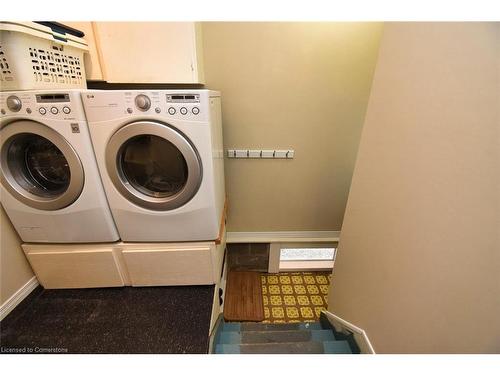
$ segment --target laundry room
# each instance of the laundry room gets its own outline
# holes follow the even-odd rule
[[[33,90],[2,92],[9,116],[29,111],[42,120],[68,121],[63,135],[73,148],[82,147],[71,160],[71,149],[56,132],[41,127],[55,147],[40,138],[45,134],[39,129],[31,130],[35,139],[25,137],[33,123],[5,126],[3,150],[9,150],[4,171],[6,210],[21,237],[25,253],[41,285],[46,289],[214,284],[223,294],[228,272],[253,272],[260,285],[260,272],[280,273],[280,249],[296,243],[306,256],[288,271],[331,271],[334,252],[327,253],[324,263],[313,266],[308,256],[315,251],[336,249],[382,31],[382,23],[346,23],[88,22],[54,22],[29,24],[3,23],[4,33],[13,37],[38,27],[38,32],[66,33],[68,40],[84,50],[74,49],[85,63],[75,72],[85,71],[88,81],[56,83],[51,80],[57,61],[50,52],[40,48],[31,52],[36,76],[49,77],[33,83],[46,89],[32,94]],[[299,308],[277,310],[261,304],[249,308],[258,309],[255,316],[235,316],[235,320],[272,321],[292,323],[318,319],[326,303],[327,290],[314,289],[322,303],[309,307],[303,315]],[[69,161],[57,170],[41,163],[65,158]],[[172,36],[184,46],[172,45],[173,50],[154,48],[162,42],[167,47]],[[32,201],[15,188],[22,183],[31,189]],[[159,70],[156,62],[168,57],[173,68]],[[25,154],[41,160],[25,167],[21,164]],[[68,92],[50,90],[50,86],[71,86]],[[29,179],[14,173],[14,168],[29,171]],[[252,259],[259,256],[264,265],[258,270]],[[74,86],[85,86],[80,100]],[[143,33],[153,36],[145,41],[136,37]],[[78,131],[74,131],[76,120],[81,121]],[[20,199],[27,208],[18,209]],[[41,143],[31,152],[33,142]],[[22,108],[15,112],[17,100]],[[210,327],[215,325],[215,312]],[[53,189],[54,198],[47,195]]]
[[[77,21],[61,16],[51,21],[0,21],[0,183],[1,203],[0,346],[2,353],[139,354],[309,354],[342,355],[386,353],[498,353],[500,349],[484,326],[461,327],[465,320],[494,316],[500,306],[491,300],[498,288],[481,290],[485,298],[464,317],[456,313],[458,304],[473,300],[481,285],[495,282],[495,208],[476,196],[495,198],[497,155],[496,136],[500,23],[482,22],[279,21],[153,20]],[[469,241],[455,234],[468,228],[487,264],[465,260]],[[437,314],[447,314],[450,324],[441,324],[430,316],[414,322],[434,302]],[[482,334],[467,343],[457,341],[457,327]],[[467,269],[477,283],[465,287],[457,271]],[[455,298],[453,282],[462,285],[463,295]],[[456,184],[459,180],[475,193],[474,198]],[[478,222],[487,233],[481,238]],[[456,215],[462,209],[468,219]],[[435,334],[417,335],[424,330]]]

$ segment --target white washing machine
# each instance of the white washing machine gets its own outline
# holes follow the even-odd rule
[[[82,104],[79,90],[0,92],[0,169],[1,203],[21,238],[25,242],[62,243],[113,242],[120,239],[110,212],[98,171]]]
[[[86,91],[82,96],[96,157],[109,204],[122,241],[137,242],[207,241],[218,238],[225,198],[220,93],[208,90],[95,91]]]

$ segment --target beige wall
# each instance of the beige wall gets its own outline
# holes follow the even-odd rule
[[[416,24],[387,24],[385,29],[344,221],[329,301],[329,310],[365,330],[376,351],[380,353],[500,353],[500,172],[500,81],[500,23]]]
[[[4,303],[8,299],[34,276],[30,266],[24,255],[21,245],[21,241],[2,207],[0,205],[0,305]]]
[[[295,149],[295,160],[257,160],[225,159],[226,186],[230,207],[228,225],[229,231],[328,230],[339,230],[341,226],[361,130],[365,114],[382,28],[381,23],[203,23],[203,40],[206,86],[221,91],[225,148],[282,149]]]

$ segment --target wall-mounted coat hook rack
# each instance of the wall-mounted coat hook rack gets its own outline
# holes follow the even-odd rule
[[[244,158],[267,159],[294,159],[294,150],[288,149],[290,150],[264,150],[242,149],[227,149],[227,158]]]

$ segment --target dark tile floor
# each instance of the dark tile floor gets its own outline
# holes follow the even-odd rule
[[[187,286],[183,287],[106,288],[94,289],[45,290],[39,287],[0,323],[0,347],[2,353],[8,352],[13,348],[36,352],[87,353],[207,353],[209,328],[213,296],[213,286]]]

